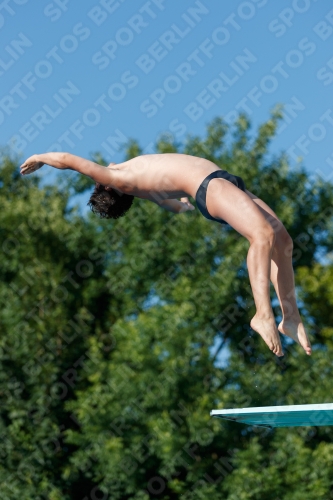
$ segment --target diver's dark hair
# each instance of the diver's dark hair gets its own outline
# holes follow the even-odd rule
[[[134,196],[125,194],[119,194],[113,189],[106,190],[104,186],[98,183],[96,183],[94,190],[89,200],[88,204],[93,212],[100,215],[100,218],[111,218],[116,219],[124,215],[128,211],[132,204]]]

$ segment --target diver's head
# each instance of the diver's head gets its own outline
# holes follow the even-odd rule
[[[98,183],[96,183],[94,190],[89,200],[88,204],[93,212],[93,213],[97,214],[102,218],[111,218],[116,219],[124,215],[128,211],[132,204],[134,196],[121,193],[118,192],[112,188],[104,186]]]

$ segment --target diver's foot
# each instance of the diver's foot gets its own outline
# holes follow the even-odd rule
[[[279,325],[278,329],[282,334],[286,335],[291,338],[295,341],[302,346],[306,353],[306,354],[311,355],[312,351],[310,342],[306,333],[304,326],[300,317],[296,316],[286,319],[284,318]]]
[[[275,354],[280,357],[284,355],[278,331],[276,325],[275,320],[273,316],[265,317],[260,317],[257,313],[252,319],[250,323],[251,328],[257,332],[263,339],[271,351]]]

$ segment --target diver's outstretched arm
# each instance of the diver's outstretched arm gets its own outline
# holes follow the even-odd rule
[[[63,152],[52,152],[32,156],[23,163],[20,168],[22,175],[27,175],[39,169],[45,164],[49,165],[58,169],[70,169],[78,172],[91,178],[95,181],[103,185],[114,185],[114,172],[111,170],[96,163],[78,156]]]

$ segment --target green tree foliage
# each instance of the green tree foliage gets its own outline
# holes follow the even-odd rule
[[[327,427],[270,430],[221,422],[208,414],[214,408],[331,402],[333,334],[333,266],[329,256],[333,249],[333,187],[299,168],[290,168],[285,154],[273,157],[268,153],[280,113],[273,113],[270,120],[260,127],[255,138],[245,116],[230,130],[220,118],[208,125],[206,138],[191,137],[181,146],[165,135],[155,144],[158,152],[179,152],[204,157],[244,179],[248,189],[269,203],[283,220],[295,242],[294,261],[299,299],[315,350],[310,358],[297,346],[284,339],[285,358],[275,359],[263,341],[247,327],[254,311],[245,262],[248,243],[233,230],[204,219],[198,211],[174,215],[146,201],[136,199],[128,215],[115,221],[105,221],[69,208],[72,194],[86,193],[88,199],[91,181],[73,176],[68,178],[68,189],[39,184],[38,177],[19,178],[17,159],[4,155],[0,173],[0,226],[2,259],[0,293],[0,359],[1,437],[0,470],[1,498],[8,500],[181,499],[267,500],[332,499],[333,450],[331,429]],[[140,145],[131,140],[125,158],[141,153]],[[281,313],[272,294],[276,317]]]

